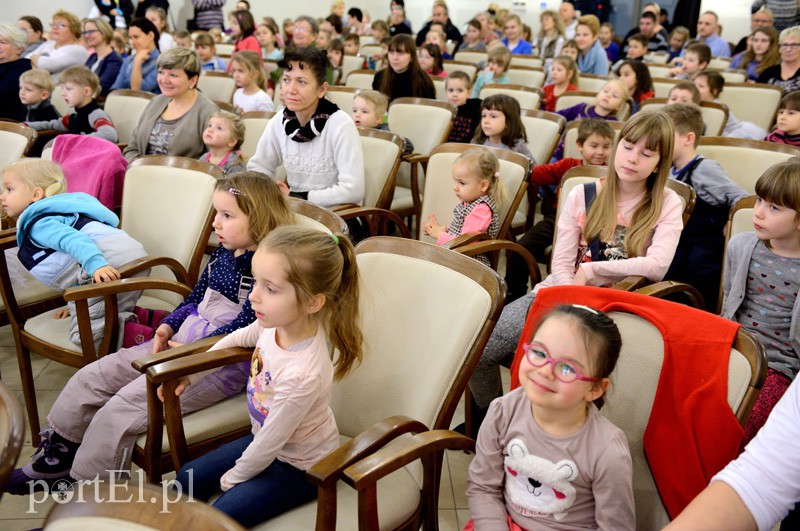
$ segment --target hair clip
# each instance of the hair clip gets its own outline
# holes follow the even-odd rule
[[[585,305],[575,304],[570,305],[574,308],[578,308],[586,310],[596,315],[601,315],[601,312],[595,309]]]
[[[229,193],[233,195],[243,196],[243,198],[245,194],[238,189],[233,187],[230,187],[228,190]]]
[[[334,234],[332,232],[331,236],[334,242],[338,247],[340,243],[338,237]]]
[[[500,172],[498,171],[494,173],[494,177],[498,179],[500,178]]]

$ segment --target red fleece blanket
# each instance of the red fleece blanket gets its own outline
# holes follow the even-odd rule
[[[90,136],[65,134],[56,137],[52,153],[52,160],[61,166],[66,178],[68,192],[83,192],[95,197],[105,206],[111,210],[120,208],[122,200],[122,191],[127,162],[122,155],[117,145],[104,139]]]

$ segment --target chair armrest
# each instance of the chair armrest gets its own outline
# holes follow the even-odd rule
[[[525,261],[533,286],[541,282],[541,273],[537,261],[527,249],[517,243],[506,240],[490,239],[492,240],[480,241],[467,244],[454,249],[455,251],[472,257],[489,252],[503,250],[517,254]]]
[[[225,335],[219,335],[206,338],[173,348],[172,348],[134,360],[131,365],[135,369],[144,373],[149,367],[175,359],[206,351],[218,342]]]
[[[353,203],[349,203],[347,204],[342,204],[329,207],[329,210],[339,213],[341,211],[343,211],[352,208],[359,207],[360,205]]]
[[[133,278],[127,278],[106,282],[89,284],[66,289],[63,296],[66,301],[74,301],[96,297],[100,297],[114,295],[127,292],[143,290],[164,290],[174,292],[186,298],[191,292],[191,289],[184,284],[179,283],[175,281],[165,279],[148,277],[137,277]]]
[[[696,288],[688,284],[674,281],[662,281],[635,290],[634,292],[640,294],[660,298],[664,298],[670,295],[677,294],[683,294],[688,300],[690,305],[701,310],[705,308],[703,297]]]
[[[397,226],[403,238],[411,238],[410,232],[404,221],[394,212],[384,209],[372,207],[364,207],[356,205],[349,208],[337,212],[344,220],[357,219],[365,219],[370,228],[371,236],[386,235],[385,224],[391,222]]]
[[[190,285],[188,273],[183,265],[173,258],[164,256],[160,257],[153,257],[147,256],[132,261],[118,268],[119,272],[124,276],[132,276],[157,266],[166,266],[175,276],[176,281],[186,285]]]
[[[638,289],[647,285],[650,281],[645,277],[641,276],[631,275],[613,285],[612,288],[624,291],[634,291]]]
[[[16,228],[10,229],[4,229],[0,235],[0,250],[11,249],[17,247],[16,232]]]
[[[181,377],[243,361],[248,361],[252,358],[253,348],[232,347],[223,349],[201,352],[197,352],[192,355],[187,355],[170,359],[161,363],[150,365],[146,371],[148,382],[158,385]]]
[[[463,234],[441,245],[442,247],[454,250],[458,250],[458,247],[466,245],[475,242],[490,240],[491,236],[484,232],[477,232],[475,233],[469,233]]]
[[[402,160],[411,164],[421,163],[426,164],[429,159],[429,155],[422,154],[416,153],[412,153],[407,155],[403,155]]]

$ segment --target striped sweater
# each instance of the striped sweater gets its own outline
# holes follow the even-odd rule
[[[54,120],[30,122],[26,124],[37,131],[52,129],[64,133],[77,134],[86,134],[102,138],[114,143],[118,142],[118,136],[112,121],[105,111],[99,107],[96,101],[92,100],[88,105],[74,109],[73,113]]]

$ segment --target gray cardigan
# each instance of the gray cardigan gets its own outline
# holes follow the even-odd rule
[[[198,97],[195,103],[184,116],[180,118],[175,128],[172,140],[168,150],[169,155],[197,158],[205,151],[202,135],[210,116],[219,110],[215,103],[198,91]],[[147,149],[149,138],[157,120],[165,110],[171,99],[162,95],[158,95],[146,107],[132,136],[131,143],[123,150],[123,156],[130,162],[139,156],[147,154]]]
[[[748,271],[755,248],[759,240],[754,232],[746,232],[735,235],[731,238],[727,246],[724,280],[723,279],[724,298],[721,315],[725,318],[735,321],[735,314],[745,298]],[[790,327],[790,335],[792,339],[792,348],[800,356],[800,296],[794,302]]]

